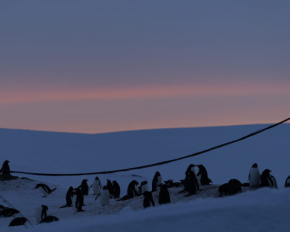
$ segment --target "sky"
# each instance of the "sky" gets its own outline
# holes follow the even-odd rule
[[[97,133],[143,129],[237,125],[275,122],[290,117],[290,1],[257,0],[253,1],[211,0],[196,1],[186,0],[174,0],[74,1],[14,0],[16,1],[0,1],[0,128],[24,129],[84,133]]]

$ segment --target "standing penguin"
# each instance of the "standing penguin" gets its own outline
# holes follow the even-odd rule
[[[10,175],[10,171],[9,162],[11,162],[7,160],[5,161],[4,162],[0,171],[1,174],[2,172],[2,175],[7,175],[5,176]]]
[[[78,188],[80,188],[83,195],[88,195],[89,189],[89,187],[87,183],[88,179],[84,179],[81,184]]]
[[[160,189],[159,185],[162,183],[162,178],[161,174],[157,171],[154,176],[154,177],[152,181],[152,192],[159,191]]]
[[[184,191],[188,192],[188,195],[185,196],[189,196],[195,194],[198,189],[199,191],[199,186],[195,173],[191,170],[190,169],[187,173],[185,180]]]
[[[108,178],[107,181],[107,188],[110,194],[110,197],[114,196],[113,195],[113,187],[112,183]]]
[[[138,195],[137,185],[139,185],[138,181],[134,180],[130,182],[127,189],[127,195],[126,195],[119,200],[123,201],[134,198],[135,196],[139,196]],[[118,199],[117,201],[119,201]]]
[[[251,187],[259,187],[260,183],[260,174],[257,163],[254,163],[251,168],[249,174],[248,178],[250,186]]]
[[[113,185],[113,195],[114,199],[121,197],[120,196],[120,187],[118,183],[116,183],[118,182],[114,180],[113,183],[112,187]]]
[[[199,169],[199,171],[196,176],[197,176],[197,177],[199,180],[200,185],[210,185],[208,184],[212,181],[208,178],[208,174],[206,169],[203,165],[199,164],[201,165],[197,165]]]
[[[275,177],[272,175],[270,175],[271,178],[273,182],[273,185],[269,186],[273,188],[279,188],[277,186],[277,182]]]
[[[74,193],[73,200],[73,209],[78,212],[79,212],[86,211],[82,209],[82,206],[84,206],[84,197],[81,190],[79,189],[81,188],[77,188]]]
[[[72,207],[73,190],[73,189],[72,185],[67,192],[66,197],[66,205],[65,205],[59,208]]]
[[[142,180],[141,185],[139,188],[139,195],[144,195],[142,194],[146,191],[149,191],[148,182],[147,181],[143,181]]]
[[[285,187],[290,187],[290,175],[289,175],[286,180],[285,183]]]
[[[48,207],[46,205],[42,205],[36,209],[36,220],[38,224],[46,217],[47,217],[47,215]]]
[[[160,187],[159,197],[159,201],[158,201],[160,205],[163,204],[170,203],[171,201],[170,202],[170,197],[169,192],[165,184],[162,184],[160,185],[161,189]]]
[[[261,186],[263,187],[267,186],[269,187],[273,187],[277,188],[277,183],[275,177],[270,174],[271,170],[267,169],[266,169],[262,172],[261,179]]]
[[[35,189],[39,189],[40,192],[44,194],[44,197],[46,197],[50,194],[56,190],[56,188],[55,188],[51,190],[47,185],[43,184],[37,184],[35,187]]]
[[[144,197],[143,204],[144,209],[148,207],[152,207],[151,206],[155,207],[155,203],[153,199],[152,193],[148,191],[145,191],[143,194]]]
[[[104,186],[101,193],[100,201],[102,206],[108,205],[110,201],[110,194],[108,189],[107,186]]]
[[[92,189],[93,187],[93,194],[95,195],[99,195],[101,191],[101,182],[98,177],[96,177],[91,187]]]

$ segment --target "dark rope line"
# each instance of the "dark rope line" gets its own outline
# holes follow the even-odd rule
[[[15,173],[31,175],[48,176],[72,176],[91,175],[108,174],[120,172],[124,172],[134,170],[147,168],[162,165],[181,160],[191,157],[199,155],[219,148],[235,143],[256,135],[284,123],[289,120],[290,120],[290,118],[287,118],[287,119],[267,127],[235,140],[216,146],[199,152],[193,153],[193,154],[174,159],[169,160],[156,163],[130,168],[116,170],[110,171],[93,172],[89,173],[66,174],[56,174],[38,173],[34,173],[18,171],[11,171],[11,173]]]

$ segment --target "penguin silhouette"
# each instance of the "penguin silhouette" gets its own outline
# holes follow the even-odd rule
[[[160,186],[159,199],[158,201],[160,205],[170,203],[171,201],[170,202],[170,197],[169,192],[165,184],[161,184]]]
[[[0,211],[0,217],[10,217],[16,214],[20,213],[21,212],[17,210],[12,208],[6,207],[4,209]]]
[[[198,177],[200,181],[200,185],[209,185],[210,182],[213,182],[208,178],[208,174],[206,169],[203,165],[199,164],[201,165],[197,165],[199,169],[199,171],[196,176],[197,176],[197,179]]]
[[[259,187],[260,183],[260,178],[261,180],[260,174],[257,163],[254,163],[251,168],[249,174],[248,178],[250,187]]]
[[[74,191],[72,185],[67,192],[66,197],[66,205],[65,205],[59,208],[72,207],[72,205],[73,191]]]
[[[81,184],[78,188],[81,190],[83,196],[84,195],[88,195],[89,189],[89,187],[87,183],[88,179],[84,179]]]
[[[159,191],[160,189],[159,185],[162,183],[162,179],[161,174],[157,171],[154,176],[154,177],[152,181],[152,192]]]
[[[76,188],[74,193],[73,200],[73,207],[75,211],[79,212],[86,211],[82,209],[82,206],[84,206],[84,197],[80,188]]]
[[[0,171],[1,174],[2,172],[2,175],[9,176],[10,175],[10,171],[9,162],[11,162],[7,160],[5,161],[4,162]]]
[[[155,207],[155,203],[153,199],[152,193],[148,191],[145,191],[143,194],[144,197],[143,204],[144,209],[148,207],[152,207],[151,206]]]
[[[25,223],[28,219],[24,217],[17,217],[19,218],[15,218],[10,222],[9,227],[18,226],[24,225]]]
[[[36,215],[35,213],[37,223],[39,224],[41,221],[43,219],[48,216],[47,215],[48,207],[46,205],[42,205],[36,209]]]
[[[120,196],[120,187],[117,181],[114,180],[112,185],[113,187],[113,195],[114,199],[121,197]]]
[[[56,188],[55,188],[51,190],[47,185],[43,184],[37,184],[34,189],[39,189],[40,192],[44,194],[44,197],[46,197],[50,194],[56,190]]]
[[[127,189],[127,195],[126,195],[119,200],[116,201],[123,201],[134,198],[136,196],[138,196],[137,185],[139,185],[138,181],[134,180],[130,182]]]
[[[109,192],[111,198],[113,195],[113,187],[112,183],[108,178],[107,180],[107,185],[106,185]]]
[[[261,186],[264,187],[272,187],[277,188],[277,183],[275,177],[270,174],[271,170],[267,169],[266,169],[262,172],[261,179]]]

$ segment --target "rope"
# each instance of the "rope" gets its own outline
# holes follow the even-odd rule
[[[73,176],[92,175],[109,174],[113,173],[130,171],[132,170],[143,169],[151,167],[158,166],[185,159],[205,153],[235,143],[246,139],[261,133],[265,131],[273,128],[279,125],[284,123],[289,120],[290,120],[290,118],[287,118],[287,119],[272,125],[265,128],[249,134],[245,136],[235,140],[216,146],[199,152],[193,153],[193,154],[174,159],[169,160],[156,163],[130,168],[116,170],[108,171],[95,172],[85,173],[65,174],[58,174],[40,173],[36,173],[17,171],[11,171],[11,173],[25,174],[28,175],[49,176]]]

